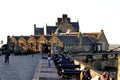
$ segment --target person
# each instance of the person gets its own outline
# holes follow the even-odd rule
[[[107,72],[103,72],[99,79],[100,80],[109,80],[109,74]]]
[[[91,78],[89,69],[85,67],[83,71],[82,72],[82,80],[90,80]]]
[[[51,53],[48,53],[48,65],[50,68],[51,63],[50,65],[51,59]]]
[[[8,62],[9,64],[9,59],[10,53],[8,51],[5,55],[5,63],[7,63]]]

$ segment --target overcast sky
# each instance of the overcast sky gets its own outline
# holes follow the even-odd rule
[[[62,17],[62,14],[68,14],[68,17],[70,17],[72,22],[76,22],[79,21],[80,30],[82,33],[87,32],[98,32],[102,29],[103,29],[107,39],[110,44],[120,44],[120,36],[119,38],[120,32],[120,28],[119,30],[120,24],[120,0],[0,0],[0,41],[3,40],[5,44],[6,43],[8,34],[9,35],[11,36],[13,35],[15,36],[26,35],[30,36],[28,35],[34,34],[34,24],[35,24],[39,27],[44,27],[47,25],[45,24],[54,26],[56,21],[58,17]]]

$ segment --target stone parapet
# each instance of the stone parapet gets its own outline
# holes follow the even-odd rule
[[[90,68],[90,72],[92,78],[94,78],[96,76],[102,76],[100,75],[104,72],[100,71],[98,71],[94,69],[91,68],[93,67],[90,67],[90,66],[78,61],[74,59],[74,63],[76,64],[80,64],[81,69],[82,68],[86,67]],[[110,77],[110,80],[114,80],[113,77]],[[119,76],[118,80],[119,80],[120,76],[120,73]],[[119,59],[119,61],[120,61],[120,60]],[[119,67],[120,67],[120,66],[119,65]],[[81,77],[81,74],[80,75]]]
[[[118,55],[118,72],[117,79],[119,80],[120,78],[120,55]]]

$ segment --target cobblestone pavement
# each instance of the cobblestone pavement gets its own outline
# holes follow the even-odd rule
[[[35,54],[33,58],[32,55],[27,55],[17,56],[11,55],[9,59],[11,61],[8,63],[4,63],[4,55],[0,56],[0,80],[32,80],[34,73],[35,70],[37,66],[38,62],[41,57],[40,54]]]

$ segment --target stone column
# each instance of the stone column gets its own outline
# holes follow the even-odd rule
[[[120,55],[118,55],[118,71],[117,80],[119,80],[120,78]]]

